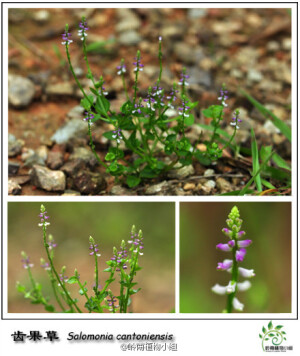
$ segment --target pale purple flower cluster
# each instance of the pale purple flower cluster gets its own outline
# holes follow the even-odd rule
[[[93,124],[92,119],[94,118],[94,114],[91,112],[89,112],[85,111],[85,116],[83,120],[84,121],[88,122],[91,126]]]
[[[68,45],[74,41],[70,39],[72,35],[66,30],[65,29],[65,33],[62,34],[62,38],[63,42],[61,42],[63,46],[64,45]]]
[[[48,216],[46,211],[45,211],[43,207],[42,209],[43,205],[41,208],[41,214],[40,212],[39,216],[41,219],[41,223],[38,224],[38,226],[45,226],[45,228],[49,225],[51,224],[47,221],[49,218],[49,216]]]
[[[188,101],[186,100],[182,100],[182,106],[178,108],[179,112],[179,116],[180,115],[184,117],[189,117],[188,111],[190,108],[191,107],[187,106]]]
[[[108,306],[112,307],[108,310],[112,311],[116,308],[120,307],[118,306],[120,305],[115,305],[116,302],[117,304],[117,298],[115,296],[111,296],[109,300],[108,298],[106,299],[107,301]]]
[[[238,123],[242,122],[241,118],[240,120],[239,117],[239,110],[237,110],[235,111],[235,115],[232,119],[232,122],[229,124],[231,125],[235,127],[237,128],[235,129],[239,129]]]
[[[185,74],[184,70],[181,74],[181,78],[178,83],[178,85],[185,86],[189,86],[189,83],[187,81],[188,78],[190,78],[190,76]]]
[[[246,248],[251,245],[252,241],[248,239],[240,240],[245,235],[245,231],[241,230],[242,220],[238,217],[240,217],[238,208],[235,205],[232,209],[226,221],[228,227],[222,229],[223,234],[229,239],[227,243],[221,243],[216,246],[216,248],[224,252],[231,252],[232,256],[232,259],[226,259],[222,262],[218,262],[217,270],[226,271],[232,274],[232,280],[230,280],[227,286],[221,286],[217,283],[212,289],[212,291],[221,295],[235,293],[238,291],[245,291],[251,287],[251,283],[247,280],[241,283],[237,283],[237,276],[240,275],[241,277],[248,278],[255,276],[253,269],[246,269],[238,266],[238,264],[244,260],[246,253]],[[244,306],[238,300],[234,295],[233,302],[233,308],[242,312]]]
[[[142,114],[141,108],[142,108],[144,107],[140,101],[139,103],[135,104],[134,105],[134,111],[133,109],[132,114],[136,113],[141,114]]]
[[[220,99],[222,106],[226,107],[229,105],[224,101],[228,99],[228,92],[224,86],[223,87],[220,91],[220,96],[218,98],[219,101]]]
[[[41,265],[40,265],[43,269],[47,270],[51,270],[50,264],[47,262],[43,260],[42,262],[41,260]]]
[[[118,70],[117,74],[120,75],[124,74],[125,72],[126,74],[126,66],[123,62],[120,66],[117,66],[117,70]]]
[[[127,265],[124,262],[128,256],[127,250],[126,249],[125,242],[122,241],[121,248],[120,246],[120,251],[117,251],[115,248],[114,251],[114,255],[115,256],[111,257],[111,261],[116,261],[119,267],[116,268],[116,271],[120,271],[120,267],[122,267],[122,269],[127,269]]]
[[[116,139],[117,143],[120,143],[123,138],[122,133],[120,128],[116,128],[118,129],[112,131],[113,133],[112,138],[115,139]]]
[[[89,250],[90,250],[92,251],[88,254],[92,256],[92,255],[96,255],[98,257],[102,256],[100,255],[102,254],[98,253],[99,251],[98,246],[99,245],[91,242],[90,243]]]
[[[35,265],[31,263],[30,262],[30,258],[24,254],[22,254],[23,258],[22,260],[21,260],[23,264],[23,268],[27,269],[30,268],[31,268]]]
[[[144,249],[143,237],[141,231],[139,233],[135,233],[133,230],[131,233],[130,241],[129,239],[128,242],[130,245],[131,243],[133,247],[134,245],[133,252],[139,252],[139,255],[143,255],[144,254],[140,251]]]
[[[87,35],[86,31],[90,29],[87,26],[87,22],[85,21],[83,21],[79,23],[79,27],[80,29],[78,31],[78,35],[81,39],[83,41]]]
[[[141,57],[135,57],[135,62],[132,63],[135,65],[134,72],[140,71],[144,71],[143,70],[144,65],[141,62]]]

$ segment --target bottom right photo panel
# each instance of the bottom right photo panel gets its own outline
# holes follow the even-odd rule
[[[182,202],[180,206],[180,313],[291,313],[292,304],[291,261],[291,202]]]

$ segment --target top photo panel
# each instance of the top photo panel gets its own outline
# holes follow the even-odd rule
[[[291,8],[232,8],[148,9],[144,8],[34,9],[9,8],[8,13],[9,58],[8,81],[9,119],[8,134],[8,195],[57,195],[70,196],[89,195],[120,196],[153,195],[174,196],[233,195],[278,196],[291,195]]]

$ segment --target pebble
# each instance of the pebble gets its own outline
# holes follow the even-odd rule
[[[22,189],[21,186],[12,180],[9,179],[8,182],[8,194],[11,195],[17,195],[21,194]]]
[[[207,169],[206,171],[205,169],[204,176],[205,177],[211,176],[215,174],[215,171],[212,169]]]
[[[193,183],[186,183],[183,188],[185,191],[191,190],[195,190],[196,189],[196,185]]]
[[[50,14],[49,11],[45,10],[39,10],[33,14],[33,19],[37,22],[41,24],[43,24],[47,22],[50,18]]]
[[[206,194],[210,194],[215,187],[216,186],[216,182],[212,180],[209,180],[203,184],[202,187],[202,191]]]
[[[188,17],[191,19],[198,19],[206,16],[208,10],[204,8],[190,8],[192,9],[188,9]]]
[[[112,187],[110,193],[111,195],[124,196],[132,195],[130,190],[129,190],[125,188],[120,185],[116,185]]]
[[[107,185],[107,184],[102,174],[98,173],[95,173],[87,171],[81,171],[74,177],[73,182],[73,188],[77,190],[82,194],[87,195],[94,195],[98,194],[106,189]]]
[[[233,189],[230,183],[225,179],[221,177],[220,177],[216,179],[216,186],[220,191],[221,194],[232,191]]]
[[[58,151],[53,151],[55,152],[50,151],[48,154],[47,161],[47,165],[50,169],[55,170],[63,166],[64,162],[64,158],[63,153]]]
[[[17,108],[21,108],[26,107],[31,103],[35,95],[35,87],[32,81],[27,78],[17,75],[8,75],[8,96],[9,104]]]
[[[139,33],[133,30],[129,30],[129,31],[124,32],[119,35],[119,43],[122,45],[126,46],[130,46],[137,45],[142,39]]]
[[[161,34],[163,38],[163,40],[181,40],[186,32],[186,28],[184,25],[178,24],[176,25],[174,25],[164,26],[161,31]]]
[[[81,195],[80,192],[68,189],[69,190],[65,190],[65,192],[60,196],[79,196]]]
[[[157,195],[166,194],[166,191],[169,187],[169,185],[167,181],[161,181],[163,182],[153,185],[149,186],[145,191],[145,194],[148,195]]]
[[[207,88],[210,88],[212,85],[212,77],[210,73],[210,71],[200,69],[195,66],[191,67],[188,67],[186,73],[191,77],[188,79],[188,83],[191,84],[198,84],[203,86]]]
[[[268,120],[264,123],[263,127],[270,133],[280,133],[280,130],[275,126],[271,120]]]
[[[32,149],[28,148],[24,148],[21,156],[21,160],[24,162],[24,166],[28,167],[32,167],[34,165],[40,165],[44,166],[45,164],[45,160],[40,156]]]
[[[82,121],[84,114],[85,110],[82,106],[78,105],[74,107],[67,113],[67,117],[70,119],[81,119]]]
[[[85,167],[84,162],[81,160],[77,159],[75,160],[69,161],[63,165],[60,169],[68,176],[73,176],[77,174],[77,173]]]
[[[284,38],[282,42],[282,48],[286,51],[291,51],[291,47],[292,43],[291,42],[291,38]]]
[[[65,174],[61,171],[54,171],[42,166],[38,165],[34,165],[30,172],[31,179],[31,183],[35,186],[39,188],[43,189],[47,191],[64,191],[64,190],[66,186],[66,179]]]
[[[189,176],[194,174],[195,171],[193,166],[192,165],[188,165],[178,169],[173,169],[168,172],[168,177],[172,179],[183,179]],[[176,165],[175,166],[176,168]]]
[[[60,127],[50,139],[58,144],[66,143],[70,141],[72,139],[78,137],[82,137],[86,136],[87,132],[87,124],[81,119],[73,119],[69,121],[62,127],[61,128]]]
[[[183,62],[189,64],[194,64],[200,62],[205,56],[201,48],[196,48],[187,44],[183,42],[176,42],[174,46],[174,51],[176,56]]]
[[[73,96],[74,94],[74,87],[72,83],[68,82],[60,82],[62,83],[48,84],[45,89],[45,93],[48,95],[61,96]]]
[[[16,175],[18,173],[20,166],[21,165],[17,162],[10,162],[9,160],[8,165],[8,172],[9,176],[14,175]]]
[[[24,141],[20,139],[16,139],[16,138],[13,134],[9,134],[8,137],[8,155],[9,157],[13,157],[18,155],[21,154],[22,150],[22,148],[24,145]]]
[[[93,153],[91,150],[91,149],[83,147],[75,147],[73,153],[70,155],[69,160],[69,161],[76,160],[81,160],[89,166],[91,167],[95,167],[98,163],[98,162]]]
[[[260,71],[259,71],[255,69],[251,68],[252,69],[249,69],[247,76],[248,81],[253,82],[259,82],[263,80],[263,76]]]
[[[267,50],[272,53],[276,52],[280,50],[280,44],[276,41],[269,41],[266,46]]]

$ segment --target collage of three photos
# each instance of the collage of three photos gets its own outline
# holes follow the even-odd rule
[[[230,314],[293,314],[293,304],[295,255],[292,250],[295,240],[292,222],[295,206],[292,196],[291,71],[291,8],[20,8],[8,8],[8,186],[7,209],[7,304],[4,309],[8,315],[81,313],[118,314],[156,313],[162,318],[175,313],[176,317]]]

